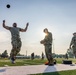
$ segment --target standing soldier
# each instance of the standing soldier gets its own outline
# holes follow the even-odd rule
[[[34,60],[35,55],[34,57],[34,51],[31,55],[31,59]]]
[[[70,50],[72,48],[73,49],[73,53],[76,59],[76,31],[74,34],[73,32],[73,36],[70,44]]]
[[[41,55],[43,57],[40,59],[44,60],[44,54],[43,51]]]
[[[13,64],[15,63],[16,56],[20,51],[22,43],[20,37],[20,30],[22,32],[26,32],[26,31],[28,27],[29,23],[27,23],[25,29],[24,29],[17,27],[17,23],[13,23],[13,27],[6,26],[5,24],[5,20],[3,20],[3,27],[11,32],[11,34],[12,38],[11,36],[12,43],[11,41],[12,47],[12,49],[10,54],[10,58]]]
[[[48,60],[48,65],[50,65],[50,66],[54,64],[53,62],[52,51],[52,33],[48,31],[47,27],[46,29],[45,27],[44,32],[46,35],[44,39],[39,42],[42,44],[44,44],[45,48],[45,53]]]

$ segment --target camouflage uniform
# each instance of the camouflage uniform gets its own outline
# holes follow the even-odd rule
[[[45,47],[45,53],[47,58],[49,62],[49,64],[53,64],[52,51],[52,33],[48,32],[49,33],[45,36],[44,40],[42,40],[43,43]]]
[[[11,41],[12,39],[11,45],[12,43],[12,49],[10,55],[11,58],[14,58],[14,61],[16,56],[20,51],[22,42],[21,44],[21,41],[19,33],[19,29],[21,28],[15,27],[11,27],[10,31],[12,36]]]
[[[76,36],[74,36],[71,41],[70,46],[72,45],[73,52],[76,59]]]

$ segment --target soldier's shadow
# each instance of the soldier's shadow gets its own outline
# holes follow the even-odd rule
[[[48,66],[47,64],[47,67],[44,71],[42,75],[60,75],[59,74],[57,71],[57,70],[55,66]],[[48,73],[49,74],[47,74],[47,73]],[[51,73],[52,74],[50,74],[50,73]]]
[[[5,67],[4,69],[0,69],[0,73],[3,72],[7,71],[6,70]]]

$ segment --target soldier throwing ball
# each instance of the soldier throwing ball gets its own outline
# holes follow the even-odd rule
[[[42,44],[44,44],[45,48],[45,53],[48,60],[48,65],[50,66],[54,64],[53,62],[52,51],[52,33],[48,31],[47,27],[46,29],[45,27],[44,32],[46,35],[44,39],[39,42]]]
[[[25,29],[24,29],[17,27],[17,23],[13,23],[13,27],[6,26],[5,24],[5,20],[3,20],[3,27],[11,32],[11,34],[12,38],[11,36],[12,43],[11,41],[12,47],[12,49],[10,54],[10,58],[13,64],[15,63],[16,56],[20,51],[22,43],[20,37],[20,32],[26,32],[26,31],[28,27],[29,23],[27,23]]]

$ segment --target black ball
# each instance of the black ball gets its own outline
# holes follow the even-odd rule
[[[10,5],[8,4],[5,6],[8,8],[10,8]]]

